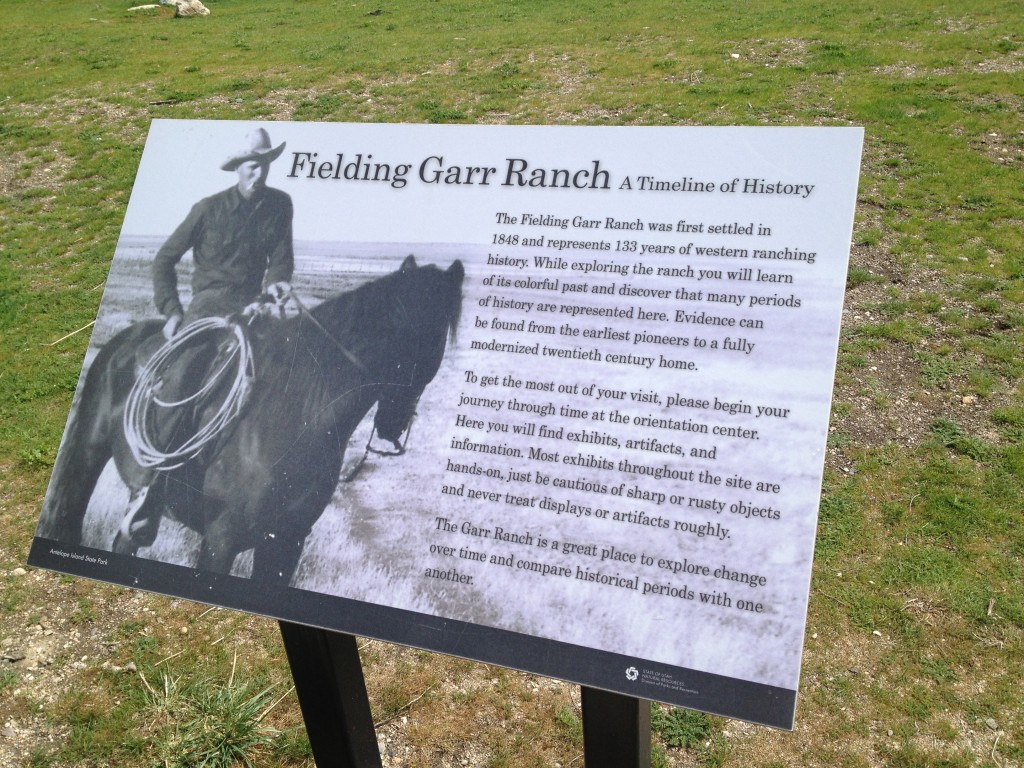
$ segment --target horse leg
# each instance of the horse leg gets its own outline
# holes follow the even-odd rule
[[[294,483],[282,482],[282,477],[261,501],[253,563],[253,578],[288,586],[295,574],[308,536],[330,500],[337,483],[342,458],[338,454],[325,470],[303,477],[297,472],[288,473]]]
[[[237,554],[249,548],[254,548],[251,578],[257,582],[287,586],[298,564],[306,534],[296,537],[296,524],[280,520],[270,520],[263,510],[268,503],[265,495],[259,494],[254,498],[246,498],[218,503],[208,496],[204,516],[206,524],[197,567],[201,570],[229,573]]]
[[[257,542],[254,551],[252,576],[254,580],[270,582],[285,586],[290,584],[299,563],[308,531],[297,538],[294,531],[288,533],[274,534],[264,534],[262,540]]]
[[[113,456],[118,472],[130,495],[111,547],[115,553],[134,556],[139,548],[151,545],[155,541],[162,516],[166,493],[166,476],[162,473],[141,467],[134,459],[122,431],[118,430],[113,442]]]
[[[212,547],[208,545],[208,539],[204,537],[196,565],[197,570],[205,572],[218,573],[226,575],[230,574],[235,560],[241,550],[235,547],[235,542],[224,542],[224,546]]]
[[[239,530],[238,520],[243,512],[235,504],[217,504],[208,498],[203,514],[207,521],[196,565],[197,569],[206,572],[229,574],[238,554],[246,548],[245,544],[246,532]]]

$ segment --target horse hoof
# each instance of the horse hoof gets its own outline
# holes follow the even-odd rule
[[[139,547],[130,537],[123,536],[119,531],[115,537],[111,548],[113,553],[120,555],[125,555],[133,557],[136,556]]]
[[[146,519],[133,522],[129,528],[129,535],[128,537],[136,549],[147,546],[151,546],[156,539],[159,528],[159,519],[147,518]]]

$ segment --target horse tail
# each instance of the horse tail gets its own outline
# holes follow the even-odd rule
[[[71,411],[44,502],[37,533],[40,537],[78,545],[82,542],[83,525],[88,505],[102,471],[112,455],[114,441],[120,428],[123,402],[136,377],[136,352],[142,341],[159,331],[160,321],[132,325],[115,336],[101,348],[84,376]]]
[[[462,289],[465,273],[464,266],[460,260],[455,260],[446,271],[449,276],[451,291],[447,304],[449,308],[448,317],[448,331],[449,343],[456,342],[457,331],[461,316],[462,302]]]

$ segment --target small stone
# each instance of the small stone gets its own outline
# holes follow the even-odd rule
[[[988,718],[984,721],[987,727],[994,731],[998,729],[998,725],[996,721],[992,718]]]
[[[136,664],[132,660],[125,665],[124,670],[133,673],[137,672],[137,668]]]
[[[19,567],[12,570],[11,573],[12,576],[22,576],[26,575],[27,571],[23,567]]]
[[[0,736],[7,739],[13,739],[16,735],[15,730],[10,726],[5,726],[0,732]]]
[[[977,398],[974,396],[968,395],[962,397],[962,404],[966,405],[970,405],[975,403]]]

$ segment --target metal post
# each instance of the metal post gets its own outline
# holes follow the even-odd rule
[[[355,636],[281,621],[279,625],[317,768],[381,768],[382,765],[356,642]]]
[[[651,729],[650,725],[651,705],[649,701],[592,688],[581,687],[585,768],[650,768],[651,754]]]

